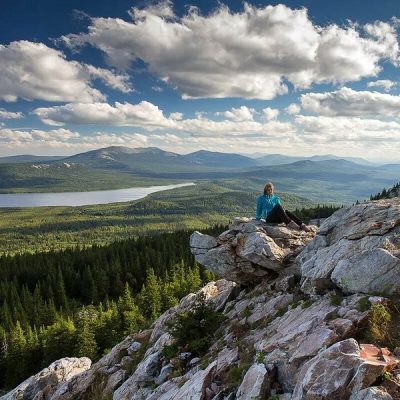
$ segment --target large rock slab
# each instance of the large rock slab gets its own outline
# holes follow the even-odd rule
[[[386,367],[384,363],[378,363],[373,360],[364,360],[361,356],[361,350],[357,342],[353,339],[348,339],[337,343],[326,349],[304,364],[301,368],[295,388],[293,393],[292,400],[331,399],[347,399],[373,384],[383,373]]]
[[[304,249],[297,259],[301,267],[302,281],[302,291],[312,294],[337,286],[347,293],[359,293],[383,295],[385,296],[399,294],[400,284],[400,198],[368,202],[348,208],[341,209],[325,220],[319,230],[317,235]]]
[[[129,336],[112,348],[112,350],[98,361],[85,371],[81,372],[65,382],[60,383],[50,400],[68,400],[84,398],[90,396],[93,389],[99,382],[103,382],[103,395],[111,395],[116,388],[120,386],[127,377],[126,371],[121,368],[121,360],[128,355],[130,350],[138,345],[139,341],[147,340],[150,335],[151,331],[143,331],[133,336]],[[131,347],[134,343],[136,345]]]
[[[27,400],[32,399],[49,399],[61,383],[66,382],[90,368],[91,364],[91,359],[84,357],[80,358],[65,358],[55,361],[48,367],[23,382],[10,392],[0,398],[3,400],[15,400],[23,399]]]
[[[265,398],[269,393],[269,384],[268,373],[263,363],[258,363],[252,365],[245,375],[239,387],[236,395],[236,399],[242,400],[253,399],[261,399]]]
[[[335,343],[348,337],[362,325],[369,312],[362,312],[357,309],[358,303],[362,296],[358,295],[353,295],[342,301],[340,305],[332,305],[330,294],[324,296],[315,296],[312,304],[310,300],[298,304],[287,310],[284,315],[273,320],[265,328],[261,327],[247,334],[247,339],[254,343],[254,347],[257,352],[266,354],[263,362],[267,365],[271,364],[275,366],[278,380],[286,392],[290,392],[294,389],[301,366],[320,352]],[[266,305],[268,308],[268,303],[275,300],[271,299]]]
[[[388,393],[382,388],[378,387],[371,387],[364,389],[357,393],[351,396],[350,400],[393,400],[392,396]]]
[[[285,261],[292,255],[302,249],[315,235],[315,230],[308,233],[290,229],[285,226],[265,224],[265,222],[247,218],[236,218],[227,231],[223,232],[216,238],[196,231],[191,235],[190,242],[191,250],[198,262],[219,276],[239,283],[248,282],[258,282],[269,277],[270,275],[274,276],[284,268]]]

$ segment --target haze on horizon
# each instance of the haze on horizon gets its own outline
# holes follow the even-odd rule
[[[16,5],[10,0],[5,0],[0,20],[3,28],[0,37],[0,156],[25,154],[46,155],[68,155],[109,146],[147,147],[152,146],[182,154],[202,149],[248,155],[253,153],[298,156],[333,154],[343,157],[357,157],[382,162],[400,162],[400,124],[399,117],[400,96],[398,80],[400,54],[396,3],[388,0],[381,2],[365,1],[362,8],[344,1],[331,4],[309,1],[262,2],[172,1],[140,1],[135,8],[126,0],[111,5],[104,0],[89,5],[73,0],[64,4],[43,0],[34,3],[24,0]]]

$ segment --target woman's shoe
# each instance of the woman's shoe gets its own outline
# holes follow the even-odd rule
[[[308,226],[303,223],[302,223],[300,227],[301,230],[306,232],[310,232],[311,230]]]
[[[287,224],[287,228],[288,227],[295,230],[300,230],[299,224],[298,226],[293,220],[291,221]]]

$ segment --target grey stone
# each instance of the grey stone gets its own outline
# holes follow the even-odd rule
[[[259,399],[265,398],[268,396],[270,389],[269,384],[268,373],[264,365],[260,363],[258,364],[253,364],[246,373],[241,384],[238,389],[236,396],[236,399],[242,400],[246,400],[254,398]]]
[[[128,347],[127,351],[130,356],[133,353],[137,352],[142,346],[143,345],[139,342],[134,342]]]
[[[350,400],[393,400],[392,396],[386,392],[383,388],[375,387],[370,387],[365,389],[364,389],[357,393],[353,394],[350,398]]]
[[[346,293],[359,293],[389,295],[398,294],[400,286],[400,259],[394,256],[387,250],[381,248],[377,248],[372,250],[367,250],[360,255],[339,261],[334,270],[331,277],[332,281]]]
[[[218,238],[213,240],[209,236],[194,232],[191,241],[191,250],[198,262],[219,276],[226,279],[240,283],[259,282],[270,277],[276,277],[276,273],[283,270],[286,258],[298,251],[314,238],[315,232],[305,232],[292,230],[284,226],[271,226],[262,221],[253,220],[248,218],[239,218],[234,221],[229,230],[222,233]]]
[[[155,379],[155,384],[159,386],[160,385],[165,382],[173,371],[173,365],[170,363],[162,367],[162,368],[158,377],[156,378]]]
[[[63,358],[54,362],[48,367],[40,371],[40,372],[24,381],[14,389],[3,396],[0,397],[1,400],[33,399],[34,397],[38,399],[42,398],[46,394],[47,398],[51,397],[52,393],[54,393],[59,385],[70,380],[75,376],[87,371],[91,365],[91,359],[84,357],[80,358]]]
[[[400,263],[398,251],[400,240],[400,198],[368,202],[348,208],[340,209],[324,221],[317,235],[303,250],[297,257],[297,262],[301,265],[302,283],[302,290],[308,293],[317,293],[333,287],[338,286],[348,293],[362,293],[383,295],[396,294],[400,291]]]
[[[304,400],[320,398],[327,399],[345,399],[371,385],[384,371],[384,366],[373,362],[365,361],[360,357],[360,349],[357,343],[354,339],[348,339],[335,344],[323,351],[307,362],[301,368],[293,394],[292,400]]]

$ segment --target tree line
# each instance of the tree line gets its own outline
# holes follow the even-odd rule
[[[385,188],[380,192],[374,195],[372,195],[370,196],[370,200],[376,200],[392,198],[400,195],[400,182],[388,189]]]
[[[120,241],[104,247],[74,248],[63,251],[0,257],[0,387],[7,388],[12,387],[57,359],[67,356],[86,356],[95,361],[128,334],[147,326],[164,311],[177,303],[183,296],[198,289],[212,278],[211,274],[196,265],[188,244],[190,231],[178,231],[154,236]],[[224,227],[218,226],[208,231],[211,235],[222,231]]]

